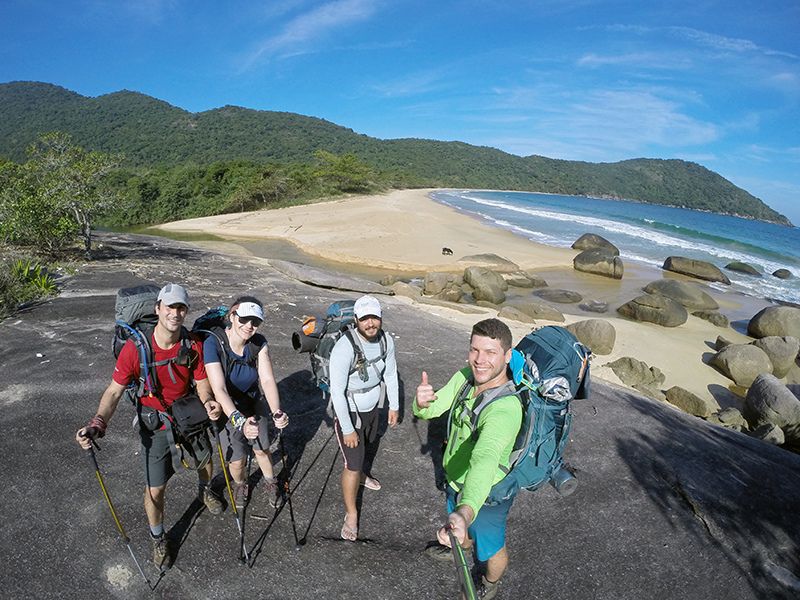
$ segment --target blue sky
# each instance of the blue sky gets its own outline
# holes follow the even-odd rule
[[[289,111],[319,117],[378,138],[416,137],[460,141],[499,148],[518,155],[537,154],[561,159],[609,162],[635,157],[678,158],[695,161],[723,175],[800,224],[800,8],[798,0],[749,2],[701,0],[664,2],[572,0],[463,1],[409,0],[278,0],[261,2],[182,0],[0,0],[0,81],[27,80],[51,82],[91,97],[125,89],[140,91],[196,113],[229,104],[258,109]]]

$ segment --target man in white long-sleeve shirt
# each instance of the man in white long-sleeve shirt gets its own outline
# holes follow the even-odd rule
[[[382,484],[364,471],[364,459],[367,447],[377,441],[378,415],[384,396],[389,400],[388,425],[393,428],[398,422],[399,400],[397,370],[393,339],[382,331],[381,306],[376,298],[368,295],[360,298],[354,303],[355,328],[346,332],[336,343],[330,355],[330,392],[335,415],[335,429],[343,457],[342,490],[346,513],[340,536],[345,540],[356,541],[358,534],[358,515],[356,501],[359,484],[369,489],[378,491]]]

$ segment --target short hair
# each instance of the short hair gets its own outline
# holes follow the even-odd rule
[[[248,302],[256,304],[263,309],[263,303],[258,299],[253,296],[246,295],[244,296],[240,296],[234,299],[231,303],[225,318],[230,317],[230,316],[238,305],[245,302]]]
[[[496,318],[491,318],[480,321],[473,326],[471,336],[475,336],[488,337],[499,341],[504,351],[511,349],[512,345],[512,335],[508,326],[500,320]]]

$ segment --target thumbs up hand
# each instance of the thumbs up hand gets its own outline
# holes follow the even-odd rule
[[[423,371],[420,385],[417,387],[416,398],[416,403],[419,408],[428,408],[432,402],[436,400],[436,396],[434,392],[433,387],[429,384],[428,379],[427,372]]]

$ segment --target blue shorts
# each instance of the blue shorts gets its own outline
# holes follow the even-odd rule
[[[468,529],[468,533],[475,546],[475,551],[478,561],[485,562],[505,546],[505,536],[508,513],[513,503],[513,498],[494,506],[482,506],[476,518]],[[447,497],[447,509],[449,513],[455,511],[457,494],[449,484],[446,491]]]

